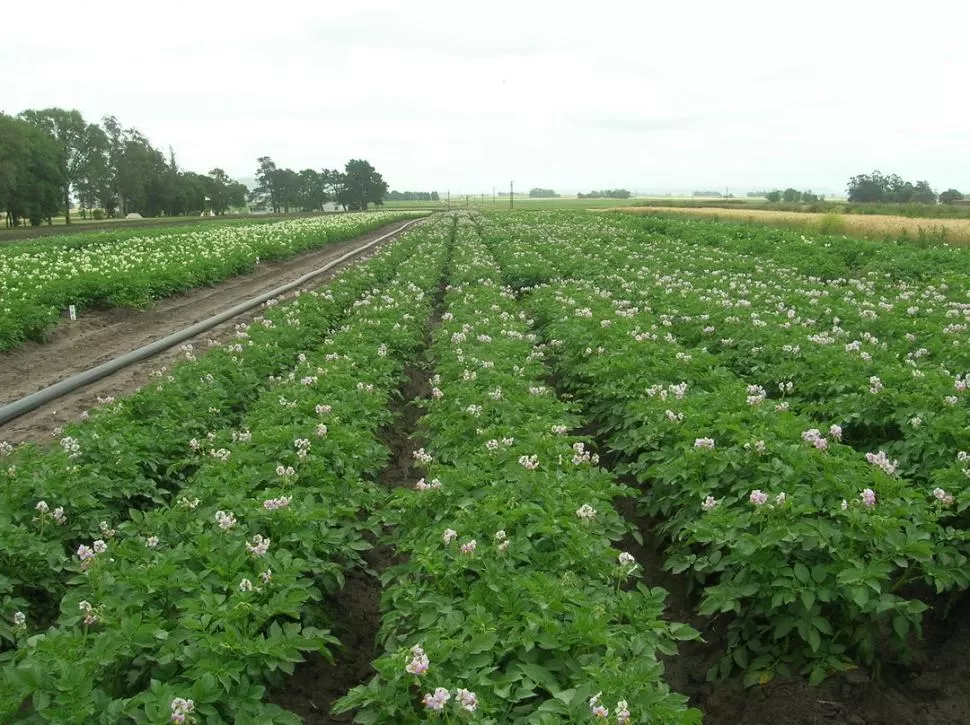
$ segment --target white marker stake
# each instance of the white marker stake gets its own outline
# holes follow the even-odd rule
[[[76,313],[76,309],[75,305],[70,305],[69,308],[69,316],[71,321],[76,321],[77,318]]]

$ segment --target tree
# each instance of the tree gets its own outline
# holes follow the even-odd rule
[[[299,176],[298,204],[302,211],[309,212],[322,210],[323,206],[329,199],[325,186],[325,180],[323,174],[313,169],[308,168],[300,171]]]
[[[782,196],[782,192],[778,190],[773,190],[765,194],[765,198],[767,202],[772,203],[777,203],[781,201]]]
[[[924,181],[918,181],[915,186],[911,195],[910,202],[924,204],[936,204],[937,200],[937,194],[931,187],[928,182]]]
[[[103,133],[97,125],[86,123],[79,111],[56,108],[48,108],[41,110],[27,110],[20,114],[21,118],[50,136],[58,145],[61,156],[61,168],[64,179],[63,196],[66,223],[70,224],[71,190],[82,182],[91,154],[99,152],[101,148],[100,141]]]
[[[254,200],[267,204],[275,214],[281,211],[284,196],[283,177],[275,163],[268,155],[257,159],[259,166],[256,176],[256,186],[253,190],[251,196]]]
[[[889,181],[877,170],[869,174],[862,174],[851,177],[847,186],[848,202],[869,203],[878,203],[886,200],[889,188]]]
[[[0,209],[8,214],[8,223],[17,226],[22,219],[28,219],[32,225],[38,225],[45,219],[49,220],[59,209],[64,181],[61,148],[54,139],[28,122],[0,114]]]
[[[532,188],[529,192],[529,198],[556,198],[560,196],[555,191],[551,189],[540,188]]]
[[[943,204],[952,204],[964,200],[965,196],[956,189],[951,188],[939,194],[939,201]]]
[[[352,211],[361,210],[366,210],[369,204],[381,205],[388,190],[388,185],[370,163],[365,160],[353,159],[346,163],[341,186],[337,196],[339,201]]]
[[[801,192],[793,188],[789,187],[782,192],[782,200],[786,203],[792,203],[796,202],[801,201],[802,196]]]
[[[937,195],[927,181],[920,181],[914,184],[903,179],[895,174],[885,176],[877,170],[868,175],[864,174],[851,177],[847,189],[849,202],[870,203],[911,203],[936,204]]]
[[[88,146],[89,152],[80,168],[78,178],[74,186],[82,214],[86,216],[86,210],[101,207],[106,210],[113,210],[112,170],[109,159],[109,138],[100,126],[93,124],[89,127]]]

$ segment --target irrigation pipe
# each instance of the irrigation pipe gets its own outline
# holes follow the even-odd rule
[[[293,281],[236,305],[223,312],[82,372],[6,405],[0,407],[0,426],[5,424],[33,410],[135,363],[155,355],[212,328],[265,302],[298,287],[390,237],[421,221],[417,219],[406,223],[399,228],[353,250],[317,269],[304,275]]]

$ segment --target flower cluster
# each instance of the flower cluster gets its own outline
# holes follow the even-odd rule
[[[877,453],[867,453],[865,457],[869,463],[879,468],[889,475],[893,475],[897,471],[898,461],[894,460],[890,460],[884,451],[881,450]]]
[[[247,541],[246,548],[252,557],[260,557],[266,554],[269,548],[271,541],[269,538],[264,538],[261,534],[256,534],[251,541]]]
[[[87,600],[79,602],[79,610],[85,614],[83,622],[87,627],[97,623],[98,619],[95,609]]]
[[[272,511],[287,507],[289,506],[292,500],[292,496],[281,496],[277,498],[266,499],[263,503],[263,507],[265,510]]]
[[[430,662],[428,657],[423,649],[420,645],[416,645],[411,648],[408,661],[405,666],[405,671],[409,674],[420,676],[426,674],[429,668]]]
[[[590,463],[593,465],[599,464],[599,458],[598,454],[592,454],[588,451],[585,450],[585,445],[581,442],[575,442],[572,447],[574,452],[572,459],[572,463],[577,466],[586,463]]]
[[[519,457],[518,462],[522,466],[527,470],[536,470],[539,466],[537,455],[532,455],[528,456],[524,455]]]
[[[232,512],[228,512],[220,510],[215,512],[214,517],[220,528],[225,531],[232,529],[237,523],[236,519]]]
[[[184,725],[195,722],[195,718],[191,717],[191,713],[195,712],[195,705],[192,699],[176,698],[171,701],[171,722],[177,725]]]
[[[433,479],[429,482],[426,482],[424,477],[415,483],[415,489],[419,491],[424,491],[440,489],[442,484],[437,478]]]
[[[430,464],[433,460],[433,456],[426,452],[424,448],[420,448],[412,453],[414,459],[424,464]]]

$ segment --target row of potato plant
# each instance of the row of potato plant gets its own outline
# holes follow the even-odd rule
[[[73,576],[56,627],[19,641],[20,648],[5,669],[0,694],[5,722],[121,722],[294,723],[297,717],[263,701],[267,684],[276,687],[308,651],[327,653],[336,641],[327,633],[327,614],[317,602],[340,591],[346,569],[361,565],[360,552],[369,548],[374,531],[366,516],[382,493],[366,479],[380,469],[389,452],[377,438],[407,361],[422,344],[430,309],[428,292],[437,286],[442,270],[448,231],[439,228],[436,235],[426,231],[405,272],[388,285],[365,292],[344,324],[316,349],[297,355],[291,373],[276,379],[248,411],[239,430],[219,432],[198,451],[199,467],[174,500],[144,512],[131,510],[129,520],[108,531],[91,531],[91,542],[77,547]]]
[[[843,416],[845,440],[863,451],[884,449],[907,477],[926,483],[942,472],[963,474],[958,452],[970,448],[968,409],[961,401],[967,388],[964,378],[970,366],[970,349],[966,337],[970,315],[966,277],[927,263],[922,280],[872,271],[856,277],[828,279],[789,267],[791,249],[756,257],[737,253],[730,244],[718,249],[699,248],[693,239],[687,244],[666,237],[638,239],[636,255],[662,262],[652,281],[640,289],[645,304],[659,304],[672,288],[681,295],[683,308],[664,316],[663,323],[684,345],[707,347],[740,376],[779,395],[778,381],[794,385],[782,393],[796,408],[820,417]]]
[[[277,222],[242,225],[222,225],[164,234],[153,233],[143,236],[122,235],[121,239],[78,245],[31,243],[0,248],[0,351],[12,349],[29,339],[41,340],[71,304],[79,310],[96,306],[146,306],[153,300],[194,288],[209,285],[254,269],[258,262],[284,260],[302,251],[353,238],[391,222],[418,216],[422,213],[376,212],[322,216]]]
[[[500,281],[500,272],[469,222],[463,220],[457,239],[441,323],[432,333],[435,370],[422,428],[428,444],[413,453],[425,476],[396,491],[382,518],[393,527],[393,544],[405,561],[386,572],[381,638],[386,653],[374,663],[378,675],[340,701],[339,710],[357,709],[356,723],[407,723],[438,719],[489,723],[632,722],[697,723],[701,715],[665,686],[658,653],[674,653],[677,640],[695,638],[696,630],[663,620],[664,590],[639,583],[635,559],[610,545],[625,534],[626,525],[610,504],[613,498],[629,492],[598,466],[585,438],[570,434],[582,420],[550,390],[541,347],[521,306]]]
[[[748,233],[744,239],[733,238],[721,227],[648,220],[644,229],[623,219],[571,217],[567,221],[592,255],[607,243],[612,255],[608,260],[593,259],[592,265],[622,259],[625,267],[641,269],[634,292],[626,295],[686,347],[699,347],[716,354],[720,362],[751,384],[763,387],[769,397],[784,399],[796,409],[818,419],[840,419],[844,441],[865,454],[886,455],[906,478],[935,489],[961,489],[970,472],[966,462],[970,444],[970,410],[966,403],[970,350],[966,333],[970,326],[970,280],[952,269],[965,267],[965,252],[946,250],[942,259],[926,259],[919,276],[908,265],[889,271],[883,263],[856,277],[836,278],[824,275],[828,258],[844,252],[839,243],[789,239],[779,246],[772,230]],[[520,228],[533,239],[567,218],[561,216]],[[909,247],[877,247],[880,259],[911,254]],[[678,231],[696,234],[702,227],[707,235],[682,241],[675,236]],[[970,507],[970,499],[956,498],[955,507],[961,513]],[[965,529],[970,523],[965,515],[959,523]]]
[[[110,528],[128,516],[129,509],[142,510],[167,501],[197,469],[204,453],[215,450],[207,434],[235,428],[251,404],[272,379],[288,374],[299,352],[317,347],[333,327],[348,314],[353,302],[366,290],[383,285],[409,259],[426,233],[415,229],[365,262],[346,269],[323,290],[290,295],[295,298],[281,304],[270,302],[252,325],[238,325],[234,339],[221,346],[196,351],[185,345],[184,358],[169,370],[158,370],[156,382],[121,400],[109,401],[89,413],[87,420],[65,426],[54,448],[28,445],[15,449],[0,442],[0,651],[14,641],[13,612],[24,612],[30,631],[49,622],[63,593],[69,554],[101,527]],[[188,444],[195,438],[197,449]]]
[[[602,248],[580,268],[573,261],[592,253],[596,238],[582,237],[561,221],[553,230],[539,228],[538,234],[567,242],[496,241],[500,255],[514,262],[519,274],[572,275],[588,278],[555,284],[532,293],[532,304],[556,346],[559,373],[597,421],[629,471],[647,488],[644,500],[648,513],[664,518],[660,530],[669,540],[668,568],[691,571],[703,588],[701,613],[736,612],[728,633],[728,654],[716,670],[726,675],[735,663],[748,671],[749,682],[764,680],[797,666],[816,680],[859,661],[874,662],[876,641],[886,627],[903,641],[926,607],[906,585],[924,581],[940,591],[967,586],[966,533],[952,527],[954,498],[963,497],[965,487],[937,493],[894,476],[891,462],[875,453],[870,464],[855,449],[841,445],[840,419],[819,422],[791,410],[785,401],[770,400],[766,390],[739,378],[704,347],[683,347],[665,322],[683,318],[686,294],[673,283],[677,273],[655,257],[643,263],[623,245]],[[660,276],[668,284],[666,302],[640,295]],[[568,242],[574,257],[563,255]]]

